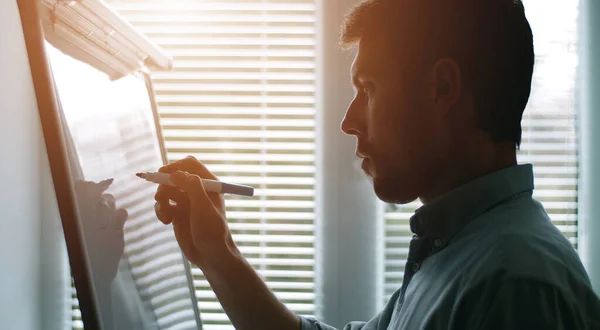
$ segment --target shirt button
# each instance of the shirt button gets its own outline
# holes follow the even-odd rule
[[[442,246],[442,242],[441,239],[435,239],[434,241],[434,245],[437,249],[438,248]]]
[[[419,270],[420,266],[420,264],[418,263],[414,263],[412,266],[412,270],[413,272],[417,272]]]

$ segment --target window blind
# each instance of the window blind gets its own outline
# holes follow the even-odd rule
[[[578,163],[576,151],[576,126],[575,87],[577,63],[577,34],[578,0],[524,0],[526,13],[533,31],[536,60],[530,100],[523,116],[522,125],[522,144],[518,156],[519,163],[532,163],[534,167],[535,184],[534,197],[542,203],[553,222],[577,249],[577,189]],[[386,302],[394,291],[401,286],[404,268],[408,252],[408,245],[412,235],[409,226],[409,218],[420,204],[416,202],[406,205],[387,205],[385,215],[385,250],[384,293],[382,304]]]
[[[106,2],[175,59],[173,71],[153,73],[153,78],[168,156],[171,162],[192,154],[208,166],[221,180],[255,186],[255,198],[226,197],[227,215],[230,228],[240,249],[278,297],[298,314],[312,316],[315,308],[314,280],[315,112],[315,0],[170,1],[150,0],[112,0]],[[200,311],[205,329],[233,329],[230,323],[200,270],[194,267],[193,272]]]

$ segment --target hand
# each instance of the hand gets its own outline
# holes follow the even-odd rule
[[[124,248],[124,237],[123,230],[124,224],[128,216],[127,211],[123,209],[116,209],[116,204],[114,195],[103,193],[109,188],[114,179],[108,179],[97,183],[89,181],[79,180],[75,182],[75,191],[88,254],[94,277],[103,284],[110,283],[115,278],[118,268],[119,262],[123,254]]]
[[[218,180],[201,162],[190,156],[158,169],[163,173],[171,173],[171,180],[177,187],[159,185],[155,198],[155,211],[158,218],[165,224],[172,223],[177,241],[185,256],[193,263],[201,268],[208,262],[217,259],[225,253],[235,251],[235,245],[232,239],[227,223],[224,198],[222,194],[206,192],[200,178]]]

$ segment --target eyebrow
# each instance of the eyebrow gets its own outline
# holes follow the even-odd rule
[[[352,76],[351,78],[352,82],[356,85],[362,85],[361,81],[360,83],[361,78],[368,77],[368,76],[363,70],[360,70],[352,72]]]

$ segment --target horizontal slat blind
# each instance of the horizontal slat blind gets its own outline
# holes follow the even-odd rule
[[[153,77],[169,160],[176,160],[191,154],[203,161],[221,180],[255,186],[255,196],[251,199],[227,196],[227,213],[230,227],[241,250],[278,296],[294,311],[303,315],[314,315],[314,284],[315,86],[315,0],[170,1],[110,0],[109,4],[174,58],[174,71],[156,72]],[[206,329],[232,329],[231,325],[201,272],[193,268],[202,320]]]
[[[534,163],[535,183],[534,197],[543,203],[551,219],[577,249],[577,187],[578,171],[575,90],[578,61],[577,50],[578,0],[526,0],[524,2],[533,32],[536,55],[536,60],[531,98],[523,118],[523,138],[519,161]]]
[[[576,150],[576,140],[575,77],[577,65],[577,32],[578,0],[524,0],[526,13],[533,30],[536,60],[531,97],[523,117],[522,126],[523,132],[521,149],[518,155],[518,163],[532,163],[534,167],[535,183],[534,197],[542,202],[553,222],[573,244],[577,248],[577,188],[578,166]],[[385,214],[385,251],[384,296],[381,303],[386,302],[394,291],[400,287],[408,251],[408,245],[412,235],[409,228],[408,220],[420,203],[415,202],[407,205],[387,206]]]

